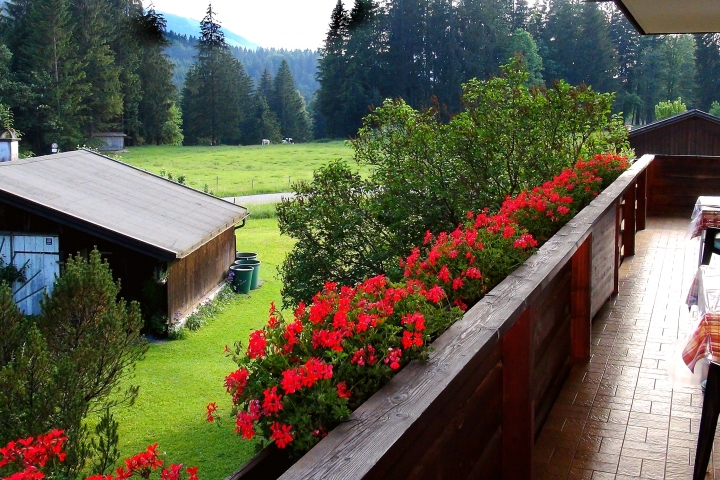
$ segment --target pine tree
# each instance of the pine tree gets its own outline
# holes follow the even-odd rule
[[[499,65],[507,60],[506,55],[511,30],[510,15],[512,8],[510,3],[503,0],[462,0],[458,7],[458,15],[460,27],[460,39],[461,47],[464,53],[463,64],[463,79],[466,80],[474,77],[484,79],[499,73]]]
[[[224,35],[212,9],[209,4],[206,15],[201,23],[201,37],[197,47],[196,61],[187,75],[183,92],[182,114],[185,139],[189,144],[206,143],[213,145],[221,143],[238,143],[241,137],[240,126],[248,109],[252,82],[237,59],[233,56],[224,39]]]
[[[336,114],[341,109],[340,94],[344,85],[346,69],[344,54],[348,33],[349,16],[343,5],[342,0],[338,0],[332,12],[329,28],[318,63],[317,77],[320,87],[316,94],[315,109],[319,116],[325,120],[326,134],[331,137],[343,137],[344,131]]]
[[[711,34],[699,35],[695,37],[697,46],[696,55],[696,68],[697,102],[698,108],[709,111],[713,102],[720,100],[720,34]]]
[[[543,85],[544,81],[542,75],[543,68],[542,59],[538,53],[538,47],[528,32],[518,28],[513,34],[510,40],[509,45],[508,57],[518,54],[522,55],[523,64],[528,73],[528,85]]]
[[[137,36],[143,54],[138,70],[142,93],[142,97],[139,103],[139,133],[146,142],[160,144],[168,141],[172,143],[176,141],[177,135],[167,135],[167,125],[173,115],[172,109],[175,105],[176,90],[172,82],[173,66],[163,50],[167,43],[163,36],[166,22],[162,15],[157,13],[151,8],[144,13],[138,23]]]
[[[260,79],[257,89],[264,96],[266,100],[274,97],[274,91],[273,80],[271,75],[267,68],[265,68]]]
[[[115,55],[110,45],[116,34],[111,10],[105,0],[76,0],[71,3],[71,13],[75,23],[74,37],[84,65],[85,79],[89,88],[89,95],[85,97],[84,105],[87,121],[84,134],[88,137],[95,131],[117,130],[120,126],[120,121],[123,110],[123,96],[120,79],[121,71],[115,60]]]
[[[62,149],[71,149],[82,143],[85,136],[83,130],[86,120],[85,103],[89,94],[82,61],[78,56],[78,47],[72,36],[73,26],[68,0],[34,0],[31,4],[25,20],[27,33],[16,55],[18,80],[30,86],[28,98],[16,106],[16,123],[35,153],[49,152],[50,143],[58,142]]]
[[[431,92],[437,99],[440,105],[444,105],[451,114],[460,110],[462,74],[461,70],[462,66],[456,11],[451,0],[431,0],[427,20],[428,25],[427,32],[428,69],[431,79]]]
[[[283,137],[289,137],[298,142],[308,141],[312,138],[312,134],[309,120],[302,97],[297,90],[295,86],[294,80],[287,61],[283,60],[281,63],[274,80],[274,94],[270,103],[270,106],[278,118],[280,126],[280,131]]]
[[[414,108],[428,103],[430,95],[430,73],[428,67],[429,54],[426,43],[428,31],[427,19],[428,0],[395,0],[389,4],[387,19],[389,35],[387,56],[388,74],[393,80],[393,94],[403,98]]]

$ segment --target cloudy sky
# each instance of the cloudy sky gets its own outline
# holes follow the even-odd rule
[[[213,0],[212,5],[223,28],[227,29],[263,47],[269,47],[293,49],[320,49],[328,28],[332,10],[338,0]],[[208,7],[208,0],[153,0],[154,6],[158,10],[198,20],[202,19]],[[348,0],[344,0],[346,7],[353,5]],[[146,7],[150,2],[143,2]]]

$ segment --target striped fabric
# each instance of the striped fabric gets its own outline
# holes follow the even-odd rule
[[[696,362],[702,358],[711,358],[715,361],[720,361],[720,314],[706,313],[702,318],[698,326],[689,339],[682,353],[683,359],[693,373]]]

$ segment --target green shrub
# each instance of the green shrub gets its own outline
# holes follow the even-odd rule
[[[362,178],[341,162],[335,162],[315,172],[313,181],[295,183],[296,198],[282,202],[277,209],[280,231],[298,241],[281,267],[284,307],[306,301],[328,281],[350,286],[376,274],[386,274],[392,280],[399,279],[400,274],[396,259],[405,255],[421,240],[426,232],[450,231],[465,219],[466,212],[486,207],[497,211],[505,198],[540,184],[572,166],[579,157],[590,158],[597,153],[628,151],[627,132],[620,117],[610,114],[614,95],[597,93],[588,87],[573,87],[560,80],[549,89],[526,86],[528,75],[520,59],[516,58],[503,68],[503,76],[485,81],[472,80],[463,86],[464,110],[445,125],[437,108],[416,111],[402,101],[387,100],[365,119],[356,139],[351,142],[359,166],[372,172],[369,179]]]
[[[658,103],[655,107],[655,116],[656,120],[661,120],[687,111],[686,105],[682,101],[679,97],[676,101],[662,101]]]

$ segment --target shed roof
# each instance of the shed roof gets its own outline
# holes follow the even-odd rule
[[[85,150],[69,152],[0,163],[0,201],[12,204],[37,214],[164,260],[182,258],[245,218],[249,214],[245,208],[163,178],[108,157]]]
[[[657,121],[651,123],[634,129],[629,132],[628,136],[631,137],[674,124],[691,119],[702,119],[720,125],[720,118],[697,109],[692,109],[685,112]]]

